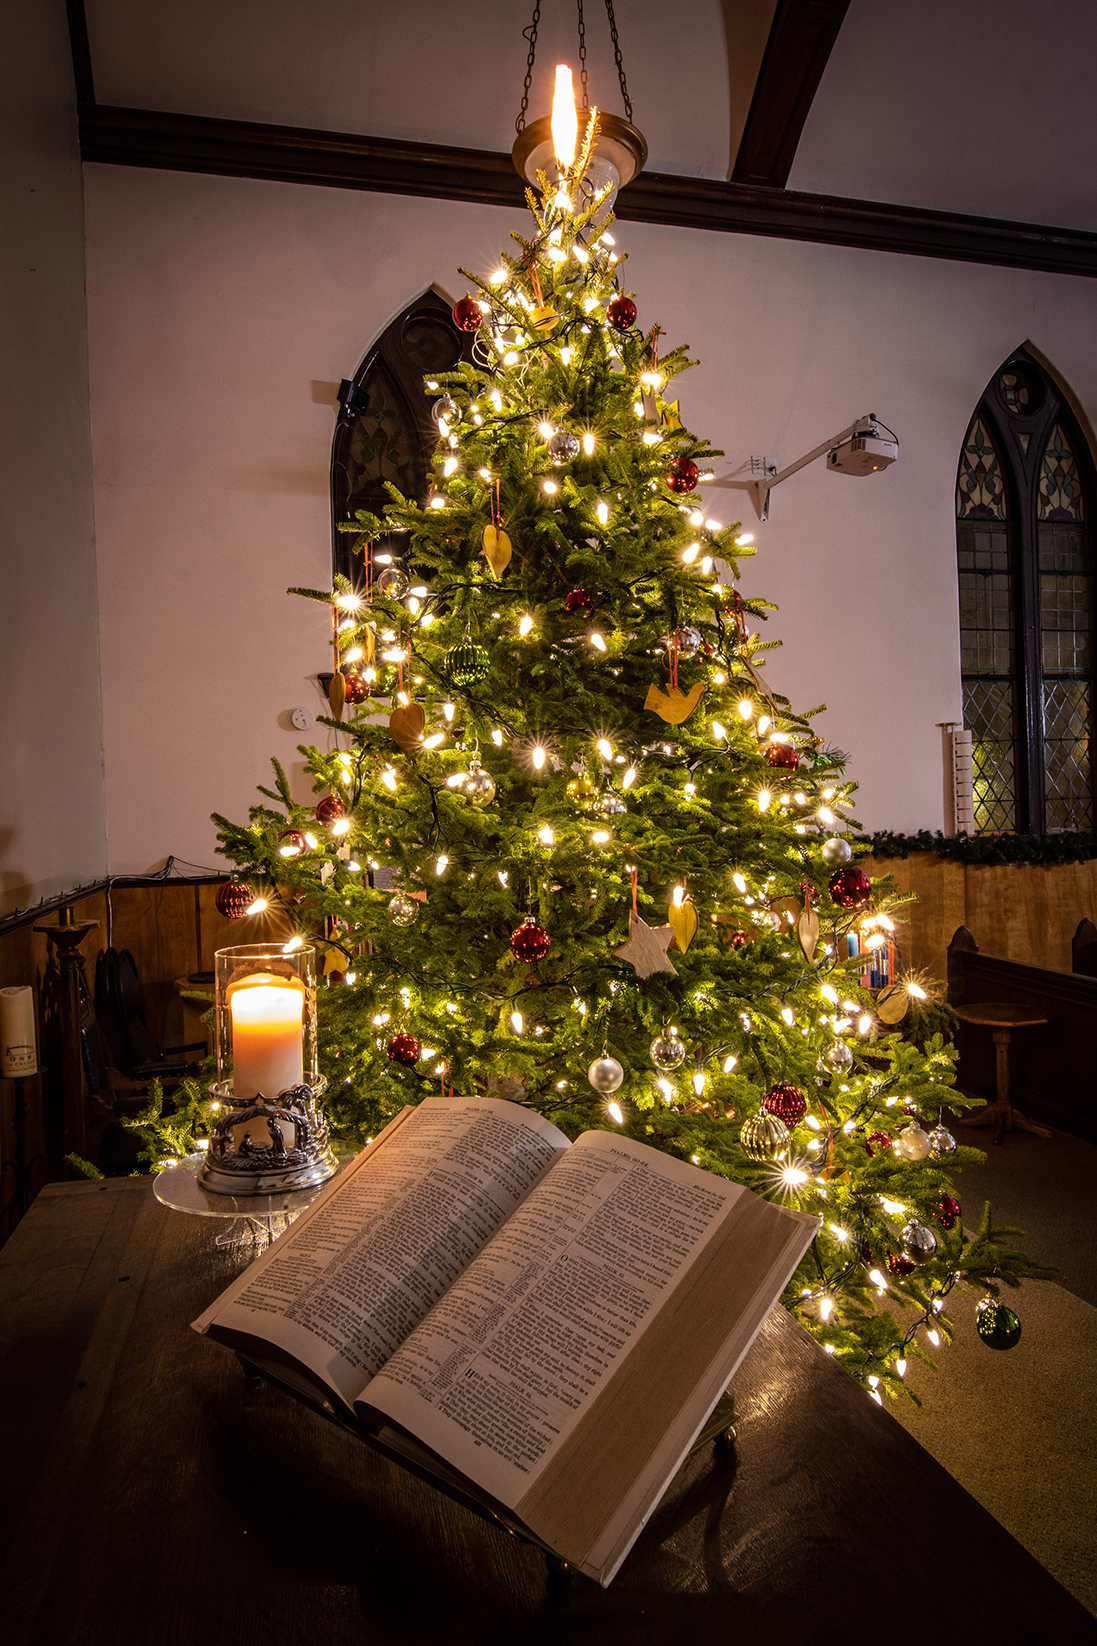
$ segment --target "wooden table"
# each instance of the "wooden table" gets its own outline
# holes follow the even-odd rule
[[[503,1646],[749,1646],[864,1641],[916,1610],[916,1632],[935,1619],[957,1641],[1097,1642],[1097,1621],[779,1309],[771,1316],[736,1379],[739,1437],[735,1456],[703,1455],[685,1467],[610,1588],[548,1574],[543,1556],[380,1458],[332,1424],[267,1384],[250,1391],[231,1352],[190,1332],[188,1324],[242,1265],[214,1248],[208,1223],[160,1207],[146,1179],[49,1186],[0,1256],[0,1312],[6,1339],[0,1445],[4,1562],[0,1572],[0,1628],[7,1646]]]
[[[1012,1106],[1010,1091],[1009,1050],[1013,1030],[1044,1025],[1050,1020],[1036,1014],[1033,1008],[1005,1003],[981,1002],[955,1005],[952,1009],[960,1020],[967,1024],[991,1028],[996,1050],[996,1100],[973,1115],[964,1116],[957,1122],[963,1126],[995,1126],[993,1144],[999,1145],[1005,1132],[1020,1129],[1049,1139],[1054,1137],[1053,1131],[1031,1120]]]

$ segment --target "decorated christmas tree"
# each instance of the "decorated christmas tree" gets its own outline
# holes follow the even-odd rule
[[[328,590],[294,590],[332,607],[334,659],[328,749],[303,749],[318,797],[314,810],[294,802],[283,773],[243,827],[218,816],[223,851],[238,867],[237,906],[280,905],[297,935],[327,951],[322,1016],[327,1118],[338,1134],[363,1143],[403,1106],[435,1093],[498,1095],[536,1108],[568,1133],[614,1128],[823,1217],[820,1234],[785,1297],[786,1305],[878,1398],[901,1387],[906,1360],[950,1335],[946,1296],[959,1283],[986,1297],[977,1330],[994,1347],[1009,1347],[1021,1329],[997,1288],[1041,1272],[984,1219],[976,1239],[966,1239],[947,1169],[982,1157],[957,1145],[941,1112],[965,1104],[952,1088],[954,1052],[934,1030],[930,982],[895,974],[895,890],[857,867],[851,784],[836,753],[767,681],[766,603],[737,593],[738,559],[752,552],[737,526],[710,520],[698,500],[713,451],[686,428],[671,386],[690,363],[683,348],[661,351],[658,325],[639,326],[605,198],[586,176],[593,125],[573,167],[529,197],[533,229],[454,309],[454,325],[476,335],[470,363],[426,385],[439,435],[425,507],[394,489],[383,519],[361,513],[352,527],[362,572]]]

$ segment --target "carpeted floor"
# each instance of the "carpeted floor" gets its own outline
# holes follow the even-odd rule
[[[1022,1339],[1014,1350],[1001,1354],[986,1348],[974,1335],[972,1301],[963,1298],[955,1310],[956,1341],[939,1351],[937,1373],[912,1361],[907,1379],[925,1403],[893,1402],[888,1407],[905,1428],[1068,1589],[1097,1614],[1097,1404],[1092,1397],[1092,1370],[1097,1361],[1097,1247],[1093,1221],[1097,1208],[1097,1147],[1059,1132],[1051,1142],[1026,1133],[1013,1133],[994,1149],[989,1131],[969,1130],[962,1140],[987,1150],[987,1165],[957,1173],[956,1185],[969,1229],[976,1222],[985,1198],[991,1200],[995,1222],[1024,1228],[1026,1251],[1061,1270],[1059,1284],[1032,1283],[1006,1298],[1022,1320]],[[957,1551],[977,1568],[979,1552]]]

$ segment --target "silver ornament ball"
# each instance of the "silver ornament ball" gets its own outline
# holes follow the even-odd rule
[[[560,429],[550,437],[547,447],[550,456],[556,463],[564,463],[573,460],[578,454],[580,448],[578,439],[568,429]]]
[[[588,1069],[588,1080],[593,1089],[600,1094],[607,1095],[612,1093],[620,1087],[624,1079],[624,1071],[622,1065],[613,1057],[604,1054],[591,1063]]]
[[[823,1073],[841,1073],[847,1071],[853,1064],[853,1052],[844,1041],[834,1040],[824,1051],[818,1061],[819,1071]]]
[[[686,659],[693,657],[701,647],[703,639],[701,633],[697,628],[690,626],[679,627],[676,633],[675,638],[678,657]]]
[[[686,1048],[677,1034],[665,1032],[654,1039],[650,1048],[650,1056],[655,1067],[662,1072],[670,1072],[681,1066],[686,1056]]]
[[[491,803],[496,793],[496,784],[490,773],[485,770],[477,760],[472,760],[461,787],[463,792],[475,808],[482,809]]]
[[[824,842],[822,849],[822,856],[825,863],[832,864],[846,864],[852,859],[852,847],[849,842],[839,837],[832,837]]]
[[[381,571],[376,580],[376,586],[380,594],[391,599],[401,599],[409,588],[409,577],[401,565],[391,565]]]
[[[432,403],[431,412],[432,418],[437,422],[442,419],[451,423],[459,418],[460,414],[459,408],[452,396],[446,393]]]
[[[606,789],[600,794],[597,805],[598,812],[607,817],[623,815],[627,812],[627,805],[624,798],[611,789]]]
[[[953,1134],[939,1123],[929,1134],[928,1138],[931,1157],[935,1160],[947,1158],[954,1154],[957,1148],[957,1142]]]
[[[933,1231],[926,1226],[912,1220],[904,1226],[901,1232],[901,1238],[904,1254],[911,1262],[921,1265],[932,1260],[937,1250],[937,1239]]]
[[[387,912],[390,922],[398,928],[405,928],[413,925],[418,918],[419,910],[417,901],[410,898],[401,892],[397,892],[389,902]]]
[[[912,1123],[899,1133],[895,1146],[899,1155],[906,1160],[917,1161],[925,1159],[931,1150],[930,1138],[917,1123]]]

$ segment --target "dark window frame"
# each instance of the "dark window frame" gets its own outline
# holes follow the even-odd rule
[[[340,522],[351,521],[359,508],[381,515],[390,498],[383,485],[387,474],[409,498],[424,506],[429,493],[431,460],[439,439],[438,428],[430,414],[434,397],[424,387],[431,376],[453,370],[460,360],[470,360],[474,334],[459,332],[452,322],[452,300],[431,286],[410,302],[383,330],[367,350],[353,377],[341,384],[339,412],[333,439],[330,485],[333,571],[357,582],[361,564],[351,551],[352,536],[338,529]],[[378,395],[384,396],[387,412],[386,442],[399,449],[400,459],[387,461],[372,440],[373,456],[362,455]],[[391,546],[388,537],[376,540],[379,551]]]
[[[1088,557],[1090,591],[1089,634],[1095,639],[1094,505],[1097,498],[1097,475],[1089,442],[1062,391],[1040,363],[1024,347],[1013,352],[994,373],[970,419],[961,450],[957,474],[957,491],[966,448],[975,420],[981,419],[993,443],[1005,489],[1006,509],[1005,530],[1012,576],[1012,626],[1015,736],[1014,777],[1014,832],[1040,835],[1059,830],[1048,826],[1044,713],[1044,665],[1041,615],[1039,506],[1041,473],[1045,454],[1056,425],[1063,426],[1079,471],[1084,505],[1083,533]],[[1068,827],[1092,827],[1097,810],[1097,751],[1094,704],[1097,694],[1097,664],[1091,647],[1088,679],[1090,686],[1089,740],[1092,820]],[[1023,410],[1011,409],[1002,379],[1020,372],[1036,392]],[[957,517],[958,554],[961,528],[980,522]],[[963,684],[980,677],[976,672],[962,672]]]

